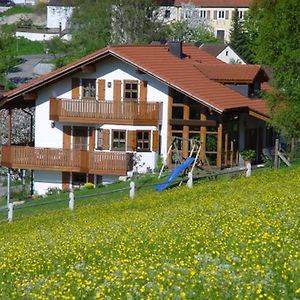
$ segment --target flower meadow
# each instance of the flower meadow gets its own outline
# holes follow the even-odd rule
[[[263,171],[250,178],[243,178],[197,183],[191,191],[185,187],[176,188],[162,193],[149,192],[133,200],[122,199],[122,201],[81,207],[73,212],[62,210],[22,218],[11,224],[0,224],[0,299],[300,299],[299,251],[300,247],[299,221],[300,217],[300,169],[296,168],[288,171]]]

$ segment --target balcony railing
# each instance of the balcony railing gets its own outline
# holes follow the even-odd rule
[[[112,101],[99,101],[92,99],[74,100],[50,98],[50,119],[54,121],[88,123],[88,124],[95,123],[117,124],[134,125],[157,125],[159,120],[159,110],[160,104],[157,102],[149,102],[145,103],[129,101],[125,102],[125,101],[116,103]]]
[[[126,175],[128,170],[131,168],[131,154],[122,152],[92,152],[81,150],[62,149],[44,148],[40,148],[24,146],[2,146],[1,153],[1,165],[11,168],[21,169],[44,170],[68,172],[80,172],[93,174],[110,175],[117,175],[119,176]]]

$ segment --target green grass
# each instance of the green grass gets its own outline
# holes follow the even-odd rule
[[[35,41],[31,41],[22,37],[20,38],[16,38],[15,41],[15,49],[13,49],[14,53],[18,56],[23,55],[42,54],[46,53],[45,52],[44,48],[44,44],[43,42]]]
[[[0,17],[9,16],[17,14],[26,13],[35,13],[36,11],[34,7],[24,6],[20,5],[16,5],[5,11],[0,13]]]
[[[298,299],[300,294],[299,257],[300,239],[299,235],[300,205],[300,167],[276,171],[268,170],[257,172],[250,178],[241,177],[233,180],[222,180],[199,182],[191,191],[185,187],[175,188],[162,193],[147,190],[133,200],[128,200],[127,193],[116,198],[79,207],[73,212],[63,209],[20,218],[12,224],[0,224],[0,299]]]

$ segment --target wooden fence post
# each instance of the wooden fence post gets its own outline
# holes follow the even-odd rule
[[[135,196],[135,191],[136,189],[134,181],[131,181],[130,184],[130,189],[129,196],[132,200]]]
[[[279,155],[278,157],[279,145],[279,141],[280,140],[276,139],[275,144],[275,151],[274,164],[274,168],[277,169],[278,167]]]
[[[188,175],[188,179],[187,184],[188,188],[192,188],[193,186],[193,176],[192,172],[189,172]]]
[[[9,203],[8,206],[8,222],[12,222],[13,220],[13,203]]]
[[[69,194],[69,208],[72,212],[74,209],[75,201],[74,197],[74,193],[73,188],[71,188]]]

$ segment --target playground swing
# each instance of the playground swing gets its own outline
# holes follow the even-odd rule
[[[183,138],[177,137],[173,137],[171,144],[167,152],[167,156],[161,169],[158,178],[160,178],[167,164],[167,160],[170,154],[174,151],[177,153],[178,157],[181,157],[180,164],[176,166],[174,170],[171,172],[166,181],[160,184],[156,185],[156,191],[162,191],[168,187],[169,187],[172,182],[184,171],[191,166],[191,170],[190,173],[193,174],[195,168],[199,163],[203,164],[202,160],[200,160],[201,145],[201,141],[193,139],[189,139],[190,144],[191,142],[192,147],[188,157],[185,159],[179,155],[178,142],[183,140]],[[209,165],[208,159],[204,156],[207,163]],[[181,180],[180,185],[183,184]]]

